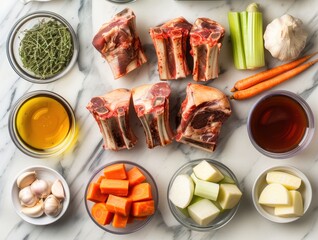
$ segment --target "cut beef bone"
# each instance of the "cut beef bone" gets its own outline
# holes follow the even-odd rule
[[[180,142],[186,143],[198,148],[208,151],[213,152],[215,149],[218,137],[223,123],[231,115],[231,110],[229,102],[225,94],[218,89],[202,85],[189,83],[187,87],[187,93],[186,98],[183,102],[179,113],[181,120],[177,130],[176,140]]]
[[[136,144],[137,140],[135,136],[131,130],[129,124],[129,106],[131,97],[131,93],[129,90],[120,88],[112,91],[102,96],[98,96],[91,99],[91,100],[87,106],[87,108],[91,113],[94,117],[99,126],[101,132],[104,140],[104,148],[113,150],[128,149],[132,148]]]
[[[143,85],[135,88],[132,91],[134,107],[138,117],[142,123],[146,137],[146,141],[150,149],[156,146],[164,146],[171,143],[173,138],[173,134],[170,127],[169,118],[169,97],[171,92],[170,87],[167,83],[162,82],[160,83]]]
[[[192,24],[186,21],[182,16],[178,18],[174,19],[167,22],[162,25],[150,29],[150,35],[153,41],[157,56],[158,60],[158,66],[159,76],[161,80],[175,79],[184,78],[191,73],[188,67],[186,57],[187,48],[187,44],[188,38]]]
[[[99,31],[95,36],[93,40],[93,45],[102,55],[108,62],[112,70],[115,79],[119,78],[123,76],[129,72],[137,68],[147,61],[147,59],[143,51],[141,43],[136,31],[136,19],[135,15],[132,10],[127,8],[115,15],[113,19],[109,22],[104,24]]]
[[[196,81],[206,81],[212,79],[217,78],[219,69],[218,62],[219,53],[222,45],[221,41],[222,42],[225,32],[224,28],[216,22],[207,18],[198,18],[195,22],[191,30],[190,35],[191,54],[193,55],[194,66],[193,67],[193,79]]]

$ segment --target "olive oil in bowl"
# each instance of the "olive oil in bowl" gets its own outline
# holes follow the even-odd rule
[[[309,143],[313,134],[314,122],[313,115],[307,103],[297,95],[287,91],[274,91],[260,99],[253,107],[248,118],[248,131],[252,144],[262,153],[273,158],[287,158],[292,156],[305,148]]]
[[[54,93],[47,91],[37,91],[28,94],[20,99],[11,113],[9,125],[10,134],[14,142],[20,150],[29,155],[35,157],[48,157],[56,155],[64,151],[71,144],[74,139],[75,133],[75,118],[72,109],[65,99]]]

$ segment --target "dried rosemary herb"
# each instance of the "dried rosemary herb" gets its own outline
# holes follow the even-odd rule
[[[23,66],[41,79],[46,79],[55,75],[62,71],[67,66],[71,59],[73,54],[73,45],[71,33],[68,28],[55,20],[50,20],[48,21],[41,21],[30,29],[25,31],[25,35],[21,41],[19,51]]]

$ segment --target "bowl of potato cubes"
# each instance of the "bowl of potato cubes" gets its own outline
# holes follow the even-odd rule
[[[259,175],[254,184],[252,192],[252,197],[254,205],[258,212],[264,217],[272,222],[281,223],[286,223],[295,221],[304,215],[310,206],[312,198],[312,190],[311,185],[308,179],[301,171],[294,167],[288,166],[277,166],[266,169]]]
[[[167,198],[169,207],[176,220],[189,229],[197,231],[206,231],[218,229],[226,224],[233,218],[237,211],[242,197],[242,193],[237,178],[230,169],[220,162],[210,159],[197,159],[189,162],[180,167],[174,174],[169,182]]]

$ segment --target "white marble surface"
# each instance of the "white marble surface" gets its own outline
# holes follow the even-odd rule
[[[258,97],[242,102],[231,101],[233,114],[224,126],[217,150],[212,154],[201,151],[182,144],[174,143],[164,148],[147,149],[141,126],[135,117],[132,123],[139,139],[138,145],[130,151],[112,152],[103,150],[101,146],[101,136],[97,126],[85,107],[92,96],[99,95],[116,87],[125,87],[130,88],[148,82],[159,82],[154,51],[148,32],[149,27],[181,15],[192,22],[199,16],[209,17],[221,23],[227,30],[220,58],[221,73],[219,78],[207,84],[216,87],[228,94],[235,81],[253,72],[235,70],[233,66],[228,31],[227,14],[229,10],[241,11],[249,2],[245,0],[210,1],[137,0],[132,3],[121,5],[110,3],[105,0],[57,0],[47,3],[31,3],[25,6],[18,0],[7,1],[1,0],[0,15],[0,74],[1,78],[0,97],[1,102],[0,117],[0,239],[152,239],[194,239],[317,239],[318,233],[318,176],[318,152],[317,148],[318,136],[317,132],[307,150],[292,159],[278,160],[267,158],[256,151],[248,139],[246,127],[246,121],[249,109]],[[95,169],[105,163],[121,159],[127,159],[141,164],[152,173],[158,184],[160,195],[159,212],[152,222],[140,231],[126,236],[115,236],[102,231],[91,221],[86,212],[83,201],[85,187],[89,177]],[[232,221],[220,230],[203,233],[190,231],[178,225],[169,211],[166,200],[167,185],[173,172],[186,161],[204,157],[214,158],[230,167],[238,178],[244,190],[244,198],[237,214]],[[34,85],[20,78],[11,68],[6,58],[6,40],[8,32],[16,20],[26,14],[38,10],[49,10],[59,13],[67,19],[77,32],[80,42],[80,54],[78,63],[68,75],[56,82],[44,85]],[[65,97],[74,108],[79,127],[79,135],[75,147],[64,155],[50,159],[33,159],[20,152],[11,141],[8,131],[8,117],[12,104],[25,93],[36,89],[46,89],[54,91]],[[70,187],[72,197],[70,207],[64,217],[54,224],[42,227],[30,225],[18,217],[11,204],[10,191],[13,177],[22,169],[35,164],[40,164],[54,168],[64,176]],[[253,206],[251,199],[252,185],[257,175],[266,168],[277,165],[292,165],[303,171],[311,181],[313,189],[313,201],[309,212],[297,222],[286,224],[271,223],[260,216]],[[117,12],[126,7],[132,8],[136,12],[138,32],[145,47],[149,62],[126,77],[115,81],[108,66],[91,44],[92,37],[102,23],[108,20]],[[318,13],[316,0],[258,0],[262,7],[265,25],[274,18],[288,13],[302,19],[309,34],[306,52],[318,51]],[[315,118],[318,114],[318,72],[316,66],[297,77],[275,88],[289,90],[303,96],[312,108]],[[193,81],[189,78],[184,80],[170,82],[173,90],[171,101],[172,118],[178,109],[183,98],[186,84]],[[267,53],[266,58],[267,66],[271,67],[279,64]]]

